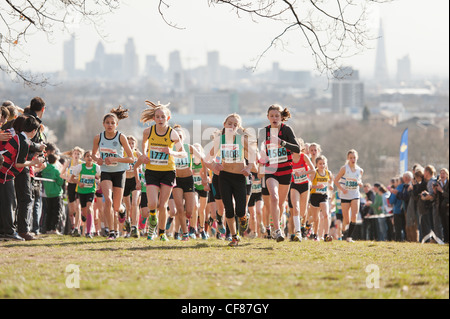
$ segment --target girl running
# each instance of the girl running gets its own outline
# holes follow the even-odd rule
[[[212,164],[212,168],[215,173],[220,173],[219,178],[219,188],[225,210],[225,214],[232,238],[229,246],[237,246],[240,240],[237,230],[235,215],[238,217],[240,226],[242,231],[246,230],[248,226],[248,219],[246,215],[246,176],[250,176],[255,157],[254,147],[250,146],[249,135],[243,131],[241,118],[238,114],[232,113],[225,119],[222,134],[215,137],[214,142],[214,147],[209,154],[207,161],[210,164],[217,154],[219,161]],[[245,158],[249,159],[249,164],[245,165]]]
[[[308,177],[311,174],[315,174],[315,167],[308,156],[304,153],[304,141],[299,137],[297,140],[301,149],[301,153],[293,153],[293,170],[290,193],[290,198],[292,205],[293,214],[294,234],[293,241],[302,241],[301,224],[301,220],[305,223],[310,195],[310,181]]]
[[[316,170],[315,175],[312,181],[310,202],[311,204],[311,210],[313,221],[313,234],[312,236],[314,240],[319,240],[323,237],[324,241],[330,241],[331,237],[329,236],[330,222],[329,214],[328,191],[333,189],[332,183],[333,181],[333,175],[327,168],[327,160],[325,156],[321,155],[316,158]],[[323,229],[319,229],[319,225],[323,224]],[[323,223],[319,223],[321,219]]]
[[[208,202],[208,192],[210,191],[209,182],[209,177],[208,170],[205,164],[203,159],[195,155],[192,159],[192,167],[194,182],[194,187],[195,193],[197,197],[197,208],[199,223],[199,229],[202,239],[206,239],[209,237],[205,228],[207,219],[206,209]],[[191,146],[195,148],[201,153],[203,153],[203,149],[200,144],[196,143]]]
[[[270,195],[270,211],[272,216],[274,229],[273,237],[279,242],[284,240],[284,236],[280,228],[280,215],[283,211],[284,204],[286,201],[291,181],[292,169],[292,152],[300,153],[300,148],[292,128],[284,123],[291,117],[289,110],[278,105],[273,105],[268,108],[267,117],[270,123],[262,132],[265,136],[260,136],[260,141],[263,142],[264,150],[261,154],[261,159],[265,166],[265,182]]]
[[[179,125],[175,125],[173,129],[177,132],[184,149],[186,156],[175,158],[176,176],[176,186],[173,188],[172,192],[176,208],[176,217],[178,220],[182,230],[182,240],[185,241],[189,240],[189,235],[186,223],[186,219],[192,219],[190,224],[195,230],[197,223],[197,217],[194,213],[196,202],[194,190],[194,177],[192,168],[193,162],[193,157],[201,161],[204,156],[194,147],[186,143],[183,143],[185,136],[183,129]]]
[[[349,225],[346,241],[353,242],[352,238],[352,234],[356,223],[356,219],[359,212],[360,204],[360,187],[363,187],[362,181],[363,169],[357,165],[358,154],[356,150],[352,149],[347,152],[347,160],[344,166],[342,166],[334,182],[338,190],[338,194],[341,200],[341,206],[343,218],[343,231]],[[351,217],[350,214],[350,209],[351,211]]]
[[[129,234],[131,237],[138,238],[139,236],[138,228],[139,206],[140,195],[141,191],[136,188],[137,183],[134,174],[134,167],[138,158],[142,155],[137,148],[137,139],[133,136],[128,136],[127,139],[133,154],[132,154],[135,160],[134,162],[129,164],[129,167],[126,171],[126,177],[124,190],[123,197],[123,201],[127,212],[131,221],[131,231]],[[119,216],[120,228],[125,221],[125,216]],[[125,156],[129,156],[126,153]]]
[[[67,188],[68,200],[69,215],[73,227],[72,236],[77,237],[81,236],[79,231],[81,224],[81,215],[80,202],[78,199],[78,195],[76,191],[77,184],[70,181],[71,177],[73,174],[73,168],[82,163],[81,159],[83,155],[83,149],[77,146],[70,151],[63,153],[63,154],[71,156],[70,160],[65,162],[61,171],[62,172],[60,176],[68,182]]]
[[[72,168],[72,174],[71,172],[70,182],[76,184],[76,190],[80,202],[83,219],[86,221],[86,238],[92,238],[91,232],[93,221],[93,203],[95,198],[96,186],[96,180],[100,179],[101,171],[100,166],[93,162],[92,151],[86,151],[83,157],[84,162]]]
[[[142,146],[143,154],[148,154],[142,156],[144,165],[146,164],[145,176],[146,184],[146,189],[149,211],[149,228],[148,239],[152,241],[157,226],[159,229],[159,237],[161,241],[168,241],[167,237],[165,233],[167,214],[167,206],[170,195],[175,184],[176,173],[175,172],[175,156],[180,157],[186,156],[181,143],[178,133],[169,126],[168,122],[171,116],[171,113],[167,105],[155,104],[149,101],[144,101],[149,107],[141,113],[141,122],[146,123],[154,121],[155,124],[145,129],[143,133]],[[174,144],[178,152],[173,151]],[[159,220],[158,222],[157,210],[159,214]]]
[[[105,131],[95,136],[93,142],[92,155],[97,164],[101,166],[101,188],[105,200],[104,205],[104,215],[109,231],[108,239],[116,239],[118,232],[117,214],[121,208],[123,196],[123,190],[125,182],[125,173],[130,163],[134,162],[134,156],[124,157],[124,151],[128,154],[133,154],[128,142],[126,136],[117,130],[119,120],[124,119],[128,117],[128,110],[120,107],[111,109],[110,113],[106,114],[103,119],[103,124]]]

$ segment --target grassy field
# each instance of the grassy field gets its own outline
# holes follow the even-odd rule
[[[166,242],[122,238],[112,242],[102,238],[86,239],[52,235],[37,241],[27,242],[0,242],[0,298],[108,298],[217,299],[240,299],[361,298],[449,298],[449,245],[362,241],[351,243],[337,241],[329,242],[304,241],[299,243],[285,241],[281,243],[265,239],[243,239],[240,246],[233,248],[227,247],[225,242],[214,239],[183,242],[173,240]]]

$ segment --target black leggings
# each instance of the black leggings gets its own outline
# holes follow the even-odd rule
[[[241,174],[237,174],[221,171],[220,173],[219,184],[220,192],[224,206],[225,210],[225,214],[227,218],[234,218],[235,214],[239,217],[245,216],[246,206],[246,180],[245,176]],[[233,197],[235,202],[233,206],[233,204]]]

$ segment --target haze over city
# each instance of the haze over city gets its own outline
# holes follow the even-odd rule
[[[70,28],[75,34],[75,61],[77,69],[84,69],[87,62],[93,59],[98,42],[102,41],[107,53],[121,53],[128,38],[133,38],[142,70],[146,54],[155,55],[160,63],[167,69],[169,52],[180,50],[183,67],[189,69],[205,64],[207,51],[220,51],[220,64],[233,68],[250,67],[255,66],[255,60],[281,31],[269,21],[254,22],[246,15],[239,17],[227,7],[219,5],[209,7],[206,1],[172,1],[169,8],[164,8],[164,16],[167,21],[177,25],[180,29],[169,26],[158,12],[157,1],[129,0],[121,2],[120,9],[104,16],[98,33],[91,25],[73,24]],[[449,64],[449,2],[445,0],[433,0],[425,2],[420,0],[397,0],[399,1],[369,5],[369,24],[374,40],[367,43],[367,49],[363,54],[343,60],[342,63],[359,70],[361,79],[373,76],[378,32],[381,19],[383,25],[388,71],[392,76],[395,72],[397,60],[409,55],[412,75],[448,78]],[[26,51],[21,68],[39,72],[55,72],[63,69],[63,43],[70,38],[69,34],[56,31],[50,37],[50,44],[45,36],[32,35],[27,38]],[[297,32],[292,32],[284,39],[284,46],[279,45],[268,52],[259,63],[257,71],[268,71],[274,62],[278,62],[282,69],[314,71],[315,66],[309,50]]]

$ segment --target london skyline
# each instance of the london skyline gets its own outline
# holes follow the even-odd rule
[[[194,8],[191,2],[189,15],[185,14],[184,2],[168,9],[169,18],[185,29],[179,30],[167,25],[152,4],[147,1],[135,0],[124,4],[119,10],[105,16],[102,26],[108,38],[101,37],[86,26],[73,26],[73,30],[76,34],[76,69],[84,69],[87,63],[93,59],[98,41],[102,42],[107,53],[123,53],[127,38],[134,38],[139,61],[140,69],[144,68],[146,55],[154,55],[162,66],[167,70],[169,52],[180,51],[184,68],[189,69],[205,64],[207,51],[220,51],[220,63],[231,68],[252,67],[255,63],[255,59],[262,53],[276,33],[271,32],[271,25],[256,24],[246,19],[239,19],[234,13],[204,4]],[[391,3],[378,4],[373,10],[370,20],[370,30],[376,38],[381,18],[384,31],[388,73],[390,77],[396,77],[397,61],[409,55],[411,62],[412,75],[433,75],[448,78],[449,43],[448,36],[449,28],[448,1],[440,0],[429,1],[425,7],[421,0],[398,0]],[[22,68],[38,72],[51,72],[63,70],[63,43],[69,39],[71,35],[55,33],[51,44],[46,43],[43,48],[40,37],[30,37],[26,46],[29,52],[23,59]],[[265,55],[259,64],[257,71],[268,71],[274,62],[279,62],[281,68],[295,70],[314,70],[314,66],[308,50],[291,38],[284,51],[274,47]],[[361,77],[373,77],[377,42],[373,40],[366,46],[370,47],[363,54],[343,60],[342,64],[349,65],[360,71]],[[40,50],[33,49],[40,44]],[[125,21],[127,27],[122,23],[116,21]],[[197,21],[201,15],[201,22]],[[419,16],[420,23],[416,22]],[[248,44],[251,36],[252,42]]]

